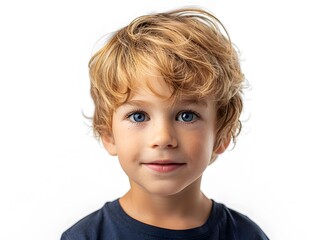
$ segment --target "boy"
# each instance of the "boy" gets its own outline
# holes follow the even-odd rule
[[[81,220],[63,234],[61,240],[100,240],[123,239],[139,240],[150,239],[206,239],[247,240],[268,239],[259,227],[245,216],[209,199],[201,192],[200,187],[203,172],[217,157],[225,151],[231,140],[235,140],[241,129],[240,116],[242,109],[241,93],[243,78],[237,55],[227,34],[223,35],[218,26],[223,26],[212,14],[199,9],[183,9],[170,12],[139,17],[113,35],[109,41],[92,57],[89,64],[91,83],[91,92],[95,105],[93,124],[96,136],[100,138],[109,154],[117,157],[130,182],[130,190],[123,196],[115,201],[106,203],[102,208]]]

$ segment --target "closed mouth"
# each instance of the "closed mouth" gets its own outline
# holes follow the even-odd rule
[[[173,164],[177,164],[181,165],[186,163],[184,163],[171,160],[156,160],[151,162],[145,163],[146,164],[150,164],[165,165]]]
[[[181,163],[166,161],[154,161],[156,162],[145,163],[144,165],[153,170],[157,172],[163,172],[161,173],[171,172],[177,170],[187,164],[185,163]]]

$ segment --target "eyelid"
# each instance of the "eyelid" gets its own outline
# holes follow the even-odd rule
[[[137,113],[144,114],[146,119],[143,122],[144,122],[150,120],[149,116],[145,111],[138,109],[140,110],[134,110],[130,112],[129,112],[125,115],[125,119],[129,120],[130,122],[138,124],[141,123],[143,123],[141,122],[132,121],[130,118],[132,118],[130,117]]]
[[[193,123],[200,119],[200,117],[201,119],[200,114],[193,110],[187,109],[189,110],[183,110],[179,112],[176,116],[176,118],[177,120],[180,115],[181,117],[181,114],[186,113],[190,113],[195,115],[195,118],[193,120],[186,122],[188,121],[178,121],[180,122],[188,124]]]
[[[148,114],[144,111],[140,109],[136,109],[138,110],[134,110],[127,113],[124,118],[129,121],[133,123],[138,123],[136,124],[142,123],[146,121],[150,120],[150,118]],[[195,115],[194,119],[190,121],[178,121],[180,122],[190,124],[188,123],[193,123],[200,119],[201,117],[201,115],[197,112],[193,110],[189,109],[179,111],[176,115],[176,118],[174,119],[178,120],[178,119],[181,115],[181,114],[185,113],[189,113]],[[136,113],[144,114],[146,119],[144,121],[140,122],[134,121],[130,119],[134,114],[138,114]]]

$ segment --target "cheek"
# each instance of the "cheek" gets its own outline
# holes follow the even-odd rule
[[[214,135],[209,132],[201,131],[199,131],[194,134],[185,138],[187,139],[186,143],[186,147],[192,156],[194,157],[194,156],[202,158],[207,158],[207,161],[210,161],[211,156],[213,152],[214,140]]]
[[[132,131],[128,131],[128,128],[119,128],[121,129],[116,132],[117,133],[115,136],[115,141],[117,152],[118,157],[120,162],[123,167],[124,164],[127,168],[127,162],[130,162],[137,159],[138,157],[139,152],[142,148],[142,145],[143,141],[141,141],[139,136],[133,132]]]
[[[124,149],[128,147],[133,146],[132,141],[134,142],[135,135],[130,128],[130,127],[126,121],[122,121],[121,119],[113,119],[116,121],[113,121],[113,135],[115,140],[116,146],[117,144],[118,149]]]

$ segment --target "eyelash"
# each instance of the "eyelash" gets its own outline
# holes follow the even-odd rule
[[[140,124],[147,120],[147,119],[151,120],[150,119],[146,113],[144,111],[140,110],[137,110],[133,111],[129,113],[126,115],[126,119],[127,119],[131,122],[136,124]],[[135,115],[136,114],[142,114],[144,115],[146,119],[143,121],[139,122],[132,120],[131,121],[131,117]]]
[[[184,124],[192,124],[198,120],[200,119],[200,114],[192,110],[184,110],[180,111],[176,116],[176,118],[177,120],[179,116],[180,117],[182,114],[187,113],[189,113],[194,115],[194,119],[188,122],[186,121],[178,121]]]
[[[150,118],[147,113],[141,110],[136,110],[131,112],[127,114],[126,114],[125,118],[129,120],[131,122],[135,124],[141,124],[146,121],[150,120]],[[188,121],[177,121],[183,124],[192,124],[195,122],[200,119],[200,114],[194,111],[189,109],[190,110],[183,110],[177,113],[177,114],[175,118],[177,120],[181,115],[185,113],[189,113],[194,115],[194,120]],[[143,121],[138,122],[134,120],[130,120],[132,119],[130,118],[136,114],[143,114],[145,118]]]

